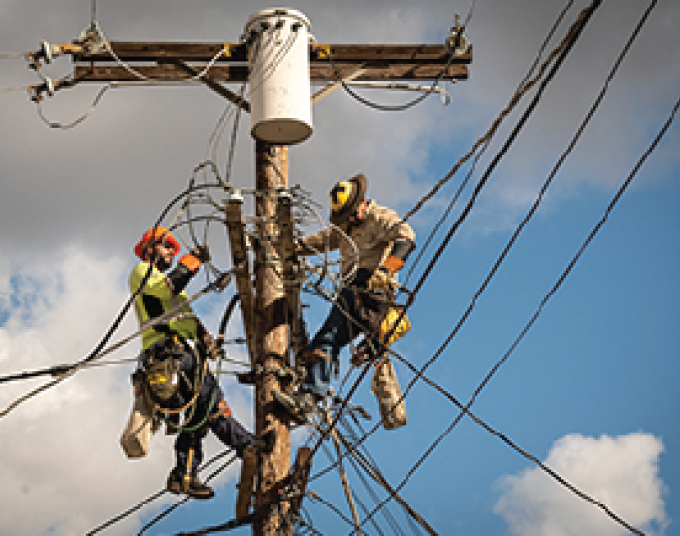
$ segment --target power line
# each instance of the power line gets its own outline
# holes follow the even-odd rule
[[[642,534],[639,530],[633,527],[613,512],[610,508],[577,489],[562,477],[533,457],[526,454],[506,437],[496,432],[473,416],[469,409],[479,393],[498,369],[503,362],[505,362],[537,320],[549,299],[555,294],[589,245],[607,220],[612,211],[638,172],[642,165],[657,146],[671,125],[680,106],[680,99],[678,99],[667,121],[652,143],[639,160],[607,208],[604,215],[598,222],[558,280],[541,302],[537,310],[508,350],[501,359],[493,368],[477,389],[469,402],[462,408],[462,412],[445,432],[435,442],[430,448],[429,451],[448,434],[465,413],[504,441],[536,463],[545,471],[582,499],[600,508],[612,519],[632,532]],[[420,459],[416,466],[420,464],[424,458]],[[460,403],[456,401],[456,405],[460,407]],[[397,489],[401,488],[405,481]],[[433,382],[428,381],[432,386]]]
[[[599,103],[604,93],[604,89],[603,92],[600,96],[598,100],[591,111],[591,112],[586,121],[579,132],[564,156],[565,157],[570,151],[574,144],[576,139],[580,136],[580,134],[587,123],[587,122],[592,115],[592,114],[599,104]],[[591,502],[592,502],[603,508],[607,513],[617,521],[625,523],[625,522],[616,516],[605,506],[591,499],[583,494],[579,492],[578,494],[583,498],[585,498]],[[630,46],[630,45],[637,34],[647,16],[653,5],[651,5],[645,16],[641,22],[639,24],[636,30],[636,31],[629,42],[626,48],[622,54],[622,56],[625,55],[626,52]],[[622,58],[621,56],[610,76],[611,77],[607,80],[607,84],[608,83],[618,67]],[[571,490],[576,492],[579,490],[576,490],[576,491],[569,486]],[[439,440],[435,443],[431,449],[437,444]],[[402,485],[404,484],[406,480],[402,483]],[[550,179],[551,181],[552,179],[552,175]],[[542,192],[541,196],[544,193]],[[406,396],[406,393],[403,395]],[[539,197],[539,201],[540,203],[540,199]],[[526,219],[525,224],[527,220]],[[606,85],[605,88],[606,90]],[[516,239],[516,234],[515,237]]]
[[[599,6],[602,0],[594,0],[590,6],[582,11],[576,22],[572,26],[568,35],[559,48],[560,52],[553,66],[541,83],[534,97],[501,149],[497,154],[478,183],[468,203],[460,216],[451,228],[410,295],[401,313],[392,330],[385,336],[385,340],[389,340],[394,330],[405,314],[407,309],[413,304],[416,296],[455,233],[469,214],[477,198],[500,160],[509,149],[536,107],[548,85],[553,79],[594,12]],[[340,410],[341,413],[367,373],[368,366],[361,373],[350,390]],[[324,434],[312,450],[312,454],[317,450],[324,437]],[[432,360],[420,370],[424,370],[434,361]],[[330,425],[331,429],[337,422],[338,418]]]
[[[642,164],[654,149],[670,125],[680,104],[680,99],[674,109],[671,116],[660,133],[647,151],[642,157],[609,206],[605,214],[595,227],[556,284],[545,297],[534,315],[516,340],[500,361],[498,362],[480,385],[471,399],[449,429],[429,448],[430,453],[434,447],[453,427],[468,410],[480,392],[500,366],[509,356],[536,321],[546,303],[559,288],[571,270],[606,220],[623,193],[630,183]],[[608,85],[657,2],[654,0],[649,6],[633,32],[606,81],[604,87],[576,135],[551,175],[549,182],[568,153],[569,153],[604,96]],[[543,468],[581,498],[600,507],[613,519],[635,533],[642,534],[612,512],[609,508],[581,492],[548,469]],[[537,203],[515,234],[511,242],[504,251],[504,256],[521,229],[536,209]],[[541,192],[538,202],[544,193],[549,181]],[[403,396],[405,396],[413,383],[412,381]],[[416,465],[422,464],[423,457]],[[396,489],[400,489],[406,480]]]
[[[602,102],[608,90],[610,83],[614,78],[623,60],[626,56],[653,8],[654,8],[658,0],[654,0],[649,6],[628,40],[607,77],[600,92],[567,147],[558,160],[541,189],[531,208],[517,228],[497,259],[481,285],[475,293],[466,310],[450,333],[433,356],[421,370],[428,368],[443,352],[459,331],[470,315],[478,300],[486,289],[509,253],[524,228],[535,214],[554,178],[566,159],[571,153]],[[406,392],[410,390],[414,382],[407,387]]]
[[[50,367],[43,369],[32,371],[28,371],[0,377],[0,384],[7,383],[20,380],[29,379],[45,375],[58,376],[69,372],[73,365],[64,364]],[[90,368],[121,364],[125,364],[138,361],[136,357],[125,359],[95,363],[90,363],[82,368]]]

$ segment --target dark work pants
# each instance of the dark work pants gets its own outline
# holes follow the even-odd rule
[[[324,323],[314,337],[310,345],[310,349],[320,349],[333,360],[322,359],[307,366],[306,379],[303,384],[303,389],[321,396],[327,396],[333,371],[337,365],[340,352],[351,341],[362,332],[359,322],[353,322],[347,317],[356,318],[358,313],[355,300],[355,291],[347,287],[341,290],[337,303],[333,305]]]
[[[221,416],[207,421],[208,427],[225,445],[233,448],[240,458],[244,449],[253,443],[253,435],[249,432],[234,418]],[[193,415],[188,422],[183,423],[182,427],[191,427],[202,422],[210,410],[211,414],[216,412],[218,405],[223,399],[223,393],[213,374],[207,371],[204,382],[196,403]],[[204,435],[197,431],[181,431],[175,441],[176,461],[175,472],[180,475],[186,474],[189,449],[194,447],[194,452],[191,471],[196,472],[203,459],[202,440]],[[181,368],[189,380],[193,383],[197,362],[193,353],[185,353],[181,358]],[[188,402],[190,398],[183,385],[182,393]],[[189,414],[193,410],[189,408],[184,414]]]

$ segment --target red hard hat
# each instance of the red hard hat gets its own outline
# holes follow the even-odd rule
[[[181,248],[180,245],[171,233],[164,227],[158,226],[148,229],[134,248],[135,255],[141,259],[143,258],[144,252],[147,246],[150,242],[163,241],[171,244],[173,248],[173,255],[177,255]]]

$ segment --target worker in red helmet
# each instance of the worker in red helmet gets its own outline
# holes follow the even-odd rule
[[[271,452],[275,439],[275,431],[271,430],[259,438],[247,431],[232,415],[217,381],[207,367],[207,358],[216,351],[216,343],[193,312],[187,301],[186,286],[210,257],[207,245],[200,246],[181,257],[176,267],[170,271],[174,258],[180,251],[180,245],[170,232],[163,227],[157,226],[146,231],[133,250],[140,261],[132,271],[129,280],[131,293],[135,296],[134,305],[137,319],[142,329],[142,353],[140,357],[140,367],[134,376],[141,384],[157,415],[166,420],[166,429],[179,433],[175,441],[176,463],[167,480],[167,490],[173,493],[184,493],[198,499],[208,499],[214,496],[213,490],[198,479],[197,470],[203,458],[202,439],[210,429],[224,444],[233,448],[240,457],[245,449],[251,446],[262,452]],[[171,318],[144,329],[145,324],[172,310]],[[179,425],[180,414],[184,414],[184,421]]]
[[[328,394],[333,371],[337,370],[339,355],[342,349],[362,333],[367,336],[360,351],[352,357],[353,364],[360,365],[377,357],[375,350],[380,347],[380,342],[376,342],[376,334],[386,331],[385,336],[394,329],[384,329],[384,322],[394,304],[394,291],[397,286],[396,276],[415,247],[415,232],[391,209],[366,198],[368,181],[362,173],[335,184],[330,193],[331,211],[330,216],[331,228],[304,239],[297,249],[297,254],[307,255],[322,252],[326,249],[339,250],[343,275],[348,278],[324,323],[300,356],[306,367],[306,376],[299,390],[289,394],[276,391],[273,396],[290,411],[293,421],[306,422],[317,403]]]

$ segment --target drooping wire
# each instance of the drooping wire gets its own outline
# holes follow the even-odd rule
[[[329,49],[328,56],[330,61],[337,81],[340,82],[346,93],[359,102],[373,109],[380,111],[392,112],[405,111],[419,104],[429,96],[433,94],[436,87],[441,79],[448,70],[454,58],[454,54],[450,52],[446,65],[438,74],[435,78],[429,90],[424,90],[422,94],[411,101],[401,105],[384,105],[373,102],[363,97],[350,88],[343,78],[336,65],[332,54]]]
[[[69,123],[54,122],[50,120],[44,115],[41,102],[37,102],[37,111],[38,115],[43,122],[51,128],[66,130],[72,129],[80,124],[89,117],[98,105],[105,93],[112,87],[112,83],[110,82],[101,88],[96,95],[87,111],[77,118]]]
[[[146,76],[135,69],[130,65],[119,57],[113,49],[109,41],[104,34],[99,22],[94,19],[93,24],[100,38],[105,49],[115,62],[134,77],[140,80],[151,82],[157,81],[165,83],[165,79],[159,80]],[[195,80],[199,80],[205,77],[217,61],[227,52],[223,46],[211,59],[202,71],[190,77],[179,79],[183,82],[186,82]]]

